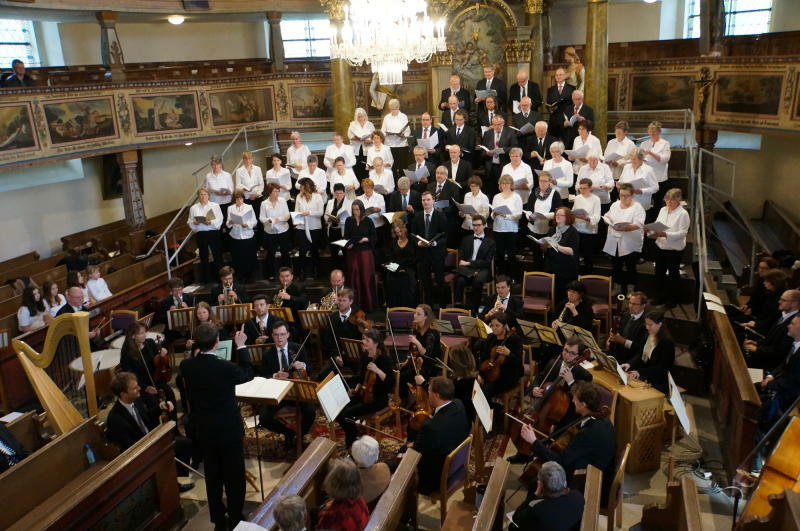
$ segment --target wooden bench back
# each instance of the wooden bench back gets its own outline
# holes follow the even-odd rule
[[[40,257],[39,253],[35,251],[32,251],[16,257],[0,262],[0,272],[4,272],[13,269],[27,265],[39,259]]]
[[[27,264],[6,271],[0,274],[0,284],[5,283],[7,280],[22,277],[32,277],[38,274],[56,267],[58,262],[65,256],[63,252],[58,254]]]
[[[505,484],[510,468],[510,463],[503,458],[497,457],[491,474],[480,506],[472,527],[473,531],[493,530],[496,529],[502,530],[505,517]]]
[[[688,476],[682,476],[680,481],[668,482],[666,492],[666,504],[649,504],[644,507],[642,513],[642,527],[649,530],[678,531],[701,531],[702,527],[697,486]]]
[[[584,511],[581,522],[580,531],[597,531],[599,528],[599,520],[601,504],[602,488],[602,471],[590,464],[587,469],[579,470],[575,472],[576,479],[582,476],[583,480]]]
[[[410,448],[404,455],[387,488],[381,496],[372,512],[365,530],[392,530],[400,528],[401,522],[406,522],[408,518],[412,518],[412,526],[416,529],[417,501],[417,487],[418,481],[417,466],[421,457],[420,453]]]

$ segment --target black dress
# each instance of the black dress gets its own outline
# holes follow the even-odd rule
[[[415,307],[417,303],[416,264],[416,251],[415,246],[410,239],[403,248],[398,245],[397,240],[393,240],[387,254],[388,262],[398,263],[399,267],[397,271],[393,272],[386,270],[386,276],[385,289],[388,307]]]
[[[135,374],[139,385],[142,389],[141,397],[146,406],[150,408],[157,404],[158,396],[145,391],[145,387],[152,386],[160,391],[164,391],[166,399],[176,405],[175,395],[169,383],[156,384],[151,377],[155,375],[154,358],[158,355],[159,347],[153,339],[147,338],[142,346],[140,356],[136,349],[131,347],[128,341],[123,344],[120,355],[120,369]],[[176,414],[175,409],[172,414]]]
[[[486,376],[482,376],[484,381],[482,388],[487,399],[491,399],[514,388],[519,382],[524,373],[522,358],[522,340],[519,335],[515,334],[510,335],[504,340],[498,339],[492,332],[484,341],[482,346],[479,350],[478,366],[480,367],[483,361],[489,359],[493,347],[502,345],[508,348],[510,353],[505,360],[500,366],[500,376],[496,381],[492,382],[488,381]]]
[[[546,250],[544,258],[546,271],[555,274],[555,300],[560,300],[566,297],[566,285],[570,282],[578,279],[579,259],[579,234],[576,228],[570,225],[564,230],[558,243],[560,246],[572,248],[574,255],[569,255],[559,252],[552,248]],[[547,236],[554,236],[558,228],[553,226]]]

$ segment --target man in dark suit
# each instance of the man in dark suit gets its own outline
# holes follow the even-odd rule
[[[517,131],[517,139],[519,147],[523,149],[523,161],[529,164],[530,158],[530,152],[533,144],[532,139],[536,136],[533,128],[539,120],[539,114],[531,109],[531,101],[529,97],[524,97],[520,105],[520,112],[512,115],[512,125]],[[523,132],[522,131],[530,123],[531,130]]]
[[[9,468],[17,464],[31,454],[10,430],[6,427],[4,423],[0,422],[0,443],[6,446],[6,451],[0,451],[0,473],[4,472]]]
[[[65,296],[67,303],[57,312],[56,317],[66,314],[89,311],[83,306],[83,292],[81,288],[76,286],[74,286],[67,289]],[[98,328],[92,329],[90,326],[89,335],[90,339],[94,340],[100,337],[100,331]],[[92,349],[95,350],[100,348],[94,341],[92,344]],[[101,339],[97,339],[98,343]]]
[[[538,84],[529,80],[528,74],[523,71],[518,71],[516,78],[517,82],[511,86],[509,90],[510,107],[513,111],[515,100],[519,106],[525,96],[531,98],[531,110],[537,112],[542,102],[542,96]]]
[[[26,70],[23,61],[15,58],[12,62],[12,66],[13,72],[0,81],[0,86],[7,88],[18,88],[31,87],[35,85],[34,80],[24,71]]]
[[[509,531],[517,531],[533,529],[553,529],[564,530],[579,529],[582,519],[585,502],[583,495],[578,489],[569,489],[566,474],[562,466],[553,461],[543,463],[537,476],[536,488],[531,490],[523,503],[515,510],[509,527]]]
[[[500,147],[505,151],[501,154],[492,155],[484,150],[485,161],[486,177],[484,193],[490,198],[497,194],[499,190],[498,182],[502,167],[509,163],[510,159],[508,153],[512,147],[517,147],[517,140],[515,132],[512,129],[505,127],[505,119],[501,116],[495,115],[492,122],[492,128],[486,132],[483,136],[481,145],[490,151]]]
[[[485,99],[485,107],[478,112],[477,121],[479,126],[477,130],[478,136],[481,137],[486,128],[490,128],[494,117],[498,115],[503,116],[503,113],[497,108],[497,98],[490,96]]]
[[[420,140],[427,142],[435,136],[436,141],[427,152],[428,158],[434,164],[438,164],[440,159],[440,151],[444,144],[444,132],[432,125],[432,119],[430,114],[426,112],[420,116],[420,126],[415,128],[412,132],[412,136],[408,138],[409,146],[413,147],[419,145]]]
[[[335,299],[336,307],[336,312],[330,314],[329,327],[323,329],[321,337],[324,355],[331,359],[341,367],[346,365],[352,370],[355,377],[359,377],[360,363],[348,363],[349,359],[344,356],[343,348],[339,340],[344,339],[360,340],[362,335],[358,327],[350,318],[356,310],[353,306],[354,292],[348,288],[343,288],[337,295]],[[330,371],[335,370],[331,365],[322,369],[318,379],[321,381]]]
[[[110,386],[117,399],[109,412],[106,421],[106,437],[109,442],[117,445],[123,452],[132,446],[148,433],[158,427],[161,410],[171,411],[175,406],[170,402],[155,404],[152,409],[148,409],[140,398],[141,390],[135,374],[123,371],[115,375]],[[184,463],[189,463],[192,453],[192,444],[191,440],[175,433],[175,452],[177,459]],[[180,493],[193,489],[194,485],[189,483],[179,485]],[[179,465],[179,475],[188,475],[188,470]]]
[[[590,132],[594,121],[594,113],[592,108],[584,104],[584,95],[582,91],[574,90],[571,95],[572,102],[572,106],[567,106],[562,112],[563,139],[568,150],[572,148],[574,139],[578,136],[577,126],[581,122],[588,122]],[[572,125],[570,123],[577,115],[577,117]]]
[[[288,325],[283,321],[277,321],[272,325],[271,334],[274,345],[263,352],[260,375],[266,378],[286,379],[293,378],[300,378],[295,371],[304,370],[310,375],[312,370],[311,365],[308,361],[304,350],[300,350],[301,345],[290,341],[290,333]],[[296,439],[295,431],[279,421],[276,414],[283,405],[283,404],[263,406],[260,413],[260,425],[270,431],[284,435],[284,447],[289,450],[295,447]],[[294,407],[299,407],[301,412],[301,436],[307,434],[315,420],[315,404],[306,402],[296,402]]]
[[[249,354],[245,347],[246,335],[237,329],[234,339],[237,349],[238,365],[216,357],[219,329],[211,323],[203,323],[195,328],[193,338],[200,352],[196,357],[186,359],[180,363],[180,371],[184,379],[191,412],[189,418],[193,444],[199,445],[203,455],[206,477],[206,488],[210,517],[218,530],[234,528],[243,517],[242,513],[245,493],[245,473],[243,439],[244,429],[235,394],[235,386],[252,380],[253,372]],[[223,488],[225,492],[227,507],[223,502]]]
[[[460,246],[458,274],[455,287],[455,298],[457,302],[463,300],[464,290],[467,285],[471,286],[470,302],[467,307],[476,314],[479,307],[484,284],[490,279],[492,261],[495,255],[496,247],[495,241],[485,234],[486,220],[482,215],[472,215],[472,221],[473,234],[464,237]]]
[[[169,328],[168,312],[173,309],[189,308],[195,306],[195,300],[194,295],[183,293],[184,284],[182,279],[176,277],[168,280],[168,286],[170,290],[170,294],[159,302],[159,320],[165,324],[165,346],[169,346],[173,342],[182,337],[182,333]]]
[[[406,177],[401,177],[397,183],[397,189],[389,195],[388,206],[387,212],[406,212],[406,225],[410,224],[415,212],[417,212],[422,209],[421,198],[420,192],[410,188],[410,180]]]
[[[757,385],[763,404],[757,416],[760,420],[760,431],[767,432],[774,422],[776,416],[791,407],[800,394],[800,316],[794,315],[787,326],[787,336],[789,340],[788,348],[782,352],[783,358],[778,366]],[[777,405],[777,409],[773,406]]]
[[[420,194],[426,190],[429,183],[432,182],[435,174],[436,165],[431,162],[427,157],[427,151],[423,148],[417,145],[412,151],[415,160],[406,168],[413,173],[419,171],[423,168],[427,168],[427,175],[423,176],[420,180],[412,185],[412,189],[416,190]]]
[[[455,117],[459,110],[463,110],[459,105],[457,98],[452,96],[447,99],[446,106],[441,113],[440,123],[449,129],[452,128],[455,123]]]
[[[475,151],[476,139],[475,130],[466,124],[468,116],[463,110],[456,113],[455,118],[455,126],[448,129],[444,138],[445,147],[453,145],[458,145],[461,150],[462,158],[467,159],[471,158]]]
[[[253,318],[247,320],[244,324],[244,331],[247,337],[247,344],[249,345],[266,343],[270,341],[270,331],[274,323],[278,320],[274,315],[270,315],[268,308],[269,302],[266,295],[262,294],[257,294],[252,299],[253,310],[255,314]]]
[[[444,284],[444,263],[446,254],[447,220],[445,214],[434,208],[434,196],[432,192],[426,190],[421,197],[423,209],[414,218],[410,228],[410,233],[421,237],[431,243],[417,241],[418,276],[421,280],[425,293],[425,302],[432,306],[435,299],[438,304],[440,300],[439,296],[434,297],[434,286],[430,276],[434,275],[437,290],[441,293],[441,288]]]
[[[440,376],[430,379],[429,390],[429,397],[431,406],[434,410],[433,416],[422,426],[414,441],[407,445],[422,454],[418,465],[419,480],[418,491],[423,494],[429,494],[439,490],[443,466],[446,457],[466,439],[470,431],[470,427],[464,407],[460,400],[454,399],[455,387],[451,379]]]
[[[237,304],[250,302],[248,295],[244,287],[234,280],[234,269],[229,266],[223,266],[218,272],[219,283],[214,289],[211,294],[213,300],[220,304]]]
[[[496,294],[485,297],[480,306],[477,314],[481,320],[488,323],[492,316],[499,311],[505,313],[508,319],[508,323],[509,327],[515,327],[517,318],[523,317],[523,302],[521,297],[511,294],[511,282],[508,276],[500,274],[495,277],[495,288]]]
[[[556,83],[548,89],[546,98],[547,108],[550,112],[550,120],[549,122],[551,134],[559,138],[563,138],[563,114],[571,103],[571,95],[576,87],[566,83],[567,72],[562,68],[558,68],[555,73],[555,79]]]
[[[495,67],[492,65],[487,65],[483,67],[484,79],[479,80],[475,86],[476,91],[483,90],[494,90],[497,94],[496,101],[498,110],[501,111],[505,109],[507,98],[506,86],[503,80],[495,77]],[[476,96],[475,101],[478,105],[478,111],[485,109],[484,103],[484,99]]]
[[[781,314],[770,328],[763,340],[746,340],[744,344],[745,358],[749,361],[748,366],[762,368],[770,372],[778,366],[791,340],[787,334],[789,324],[800,308],[800,290],[785,290],[779,300],[779,307]]]
[[[448,178],[453,180],[461,186],[458,196],[460,200],[468,190],[468,179],[473,176],[473,168],[469,161],[461,157],[461,148],[456,144],[448,146],[448,158],[444,165],[448,172]]]
[[[453,202],[459,200],[460,196],[460,189],[453,181],[449,180],[449,175],[445,166],[438,166],[435,173],[435,181],[428,185],[427,191],[433,194],[435,203],[446,201],[446,206],[440,206],[436,208],[445,214],[447,222],[446,237],[447,247],[452,248],[458,246],[458,238],[459,234],[457,230],[459,223],[458,211]]]
[[[449,108],[448,99],[455,96],[457,107],[463,109],[468,113],[471,108],[471,100],[469,91],[461,86],[460,77],[456,74],[451,74],[449,82],[449,87],[443,90],[442,91],[439,105],[439,109],[444,110]]]
[[[292,311],[295,323],[299,323],[299,310],[305,310],[309,304],[309,300],[302,287],[292,282],[294,278],[292,269],[288,267],[282,267],[279,271],[279,281],[282,287],[279,293],[280,297],[283,301],[283,306],[288,308]]]
[[[544,161],[552,158],[550,151],[550,145],[558,139],[548,134],[548,122],[540,121],[534,125],[534,134],[528,137],[526,142],[527,146],[524,150],[532,169],[535,170],[542,170]]]
[[[643,292],[637,291],[629,296],[628,310],[620,317],[619,330],[611,333],[607,342],[607,348],[610,354],[620,363],[624,363],[641,356],[648,334],[644,322],[644,316],[648,311],[648,298]]]

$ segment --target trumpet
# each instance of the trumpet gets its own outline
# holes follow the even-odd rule
[[[278,307],[282,307],[284,302],[284,300],[281,296],[281,294],[286,292],[286,285],[284,284],[280,290],[274,295],[273,300],[273,306]]]
[[[500,311],[504,311],[504,309],[500,296],[497,296],[495,303],[491,310],[487,313],[487,317],[491,316]]]
[[[230,293],[232,290],[232,283],[227,285],[223,285],[223,304],[227,305],[236,303],[236,297]]]

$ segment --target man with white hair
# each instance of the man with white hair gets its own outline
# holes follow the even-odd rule
[[[468,160],[462,160],[461,155],[461,148],[456,144],[447,146],[448,159],[444,164],[448,171],[449,178],[455,180],[461,187],[459,198],[462,198],[468,189],[467,181],[473,174],[473,170],[472,166]]]
[[[555,84],[547,89],[547,95],[546,106],[550,113],[550,129],[552,134],[560,138],[562,135],[563,129],[562,125],[563,119],[563,114],[570,105],[571,95],[576,87],[567,83],[566,82],[567,75],[565,69],[560,67],[555,71]]]
[[[562,466],[554,461],[548,461],[542,465],[538,474],[535,491],[529,493],[528,497],[517,509],[513,515],[509,530],[536,529],[545,529],[553,531],[567,531],[579,528],[582,517],[585,503],[582,493],[576,489],[572,489],[567,486],[566,474]]]
[[[501,79],[495,77],[496,71],[494,65],[487,64],[483,68],[484,79],[479,80],[476,84],[475,91],[486,90],[493,90],[497,93],[496,100],[498,111],[502,111],[505,107],[507,99],[505,82]],[[476,95],[475,102],[478,104],[479,111],[484,109],[484,99]]]
[[[531,109],[537,112],[542,102],[542,98],[538,84],[530,80],[526,71],[519,71],[516,76],[516,83],[509,88],[509,96],[511,103],[511,107],[514,113],[520,112],[514,109],[514,102],[521,106],[522,99],[526,97],[530,98],[532,103]]]
[[[550,147],[552,143],[557,141],[558,139],[548,133],[548,124],[544,121],[537,121],[534,127],[534,135],[528,139],[528,145],[525,151],[532,169],[541,171],[546,160],[551,159]]]
[[[592,108],[584,103],[584,93],[579,90],[574,90],[571,96],[572,102],[572,106],[566,106],[562,113],[564,131],[562,138],[567,146],[572,146],[574,138],[578,136],[577,126],[580,121],[594,122],[594,112]]]
[[[471,104],[469,91],[461,86],[461,81],[458,74],[451,74],[449,82],[449,87],[443,90],[442,91],[439,105],[439,109],[445,110],[449,108],[449,97],[456,97],[457,108],[463,108],[466,112],[470,112]]]
[[[362,491],[362,496],[367,504],[379,498],[388,486],[391,479],[391,473],[387,464],[383,462],[378,462],[380,454],[380,447],[378,441],[369,435],[364,435],[351,444],[350,454],[357,467],[361,477]]]
[[[452,128],[455,123],[455,117],[456,113],[460,110],[459,105],[458,99],[454,96],[450,96],[446,102],[446,106],[442,112],[440,123],[449,129]]]
[[[540,118],[538,112],[532,110],[531,98],[524,96],[519,106],[519,113],[512,115],[511,120],[512,126],[517,129],[517,137],[519,145],[523,150],[523,159],[527,164],[530,159],[530,152],[532,149],[532,141],[535,135],[534,127]],[[523,132],[524,127],[530,127],[530,130]]]

